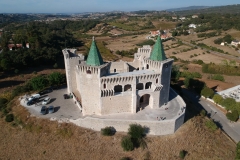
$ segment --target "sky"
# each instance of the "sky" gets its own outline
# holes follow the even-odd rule
[[[192,6],[218,6],[225,5],[240,4],[240,0],[197,0],[199,1],[193,0],[0,0],[0,13],[72,13],[93,12],[97,12],[120,11],[126,11],[149,10],[157,10],[157,11],[174,8],[178,8]]]

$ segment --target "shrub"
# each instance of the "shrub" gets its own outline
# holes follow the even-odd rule
[[[223,100],[222,96],[218,94],[215,94],[213,97],[213,101],[217,104],[221,104]]]
[[[219,74],[214,74],[216,75],[211,76],[211,79],[222,81],[224,82],[225,80],[223,76]]]
[[[206,112],[203,108],[200,112],[200,114],[202,117],[206,116]]]
[[[235,159],[237,160],[240,159],[240,142],[238,142],[236,148],[236,155]]]
[[[13,114],[9,114],[5,117],[5,121],[8,122],[12,122],[14,119],[14,115]]]
[[[130,136],[125,136],[122,138],[121,145],[124,151],[132,151],[134,149],[134,145]]]
[[[236,110],[231,111],[233,112],[228,112],[226,115],[227,118],[231,121],[237,122],[236,121],[238,120],[239,116],[238,111]]]
[[[206,121],[205,124],[207,128],[208,128],[212,131],[216,131],[218,128],[216,124],[214,123],[212,119],[210,119]]]
[[[179,157],[182,159],[184,159],[184,158],[186,155],[186,151],[185,150],[181,150],[179,153]]]
[[[128,129],[128,133],[132,138],[139,139],[144,137],[145,135],[145,130],[141,125],[137,124],[130,124],[130,128]]]
[[[53,66],[53,68],[56,68],[54,69],[58,68],[58,64],[56,62]]]
[[[214,94],[214,91],[211,89],[207,87],[204,87],[201,91],[201,95],[207,98],[212,98]]]
[[[7,107],[6,106],[6,103],[9,101],[5,98],[0,98],[0,109],[3,108]]]
[[[109,127],[102,128],[101,130],[101,134],[105,136],[110,136],[114,135],[114,128],[109,126]]]

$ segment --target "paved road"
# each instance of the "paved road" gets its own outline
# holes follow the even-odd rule
[[[195,104],[195,106],[199,109],[203,109],[203,108],[207,111],[210,116],[217,124],[220,127],[236,142],[239,142],[240,140],[240,123],[230,122],[222,112],[218,108],[214,106],[214,104],[208,101],[203,98],[199,97],[198,95],[191,92],[185,89],[182,89],[184,95],[188,97],[191,102]]]

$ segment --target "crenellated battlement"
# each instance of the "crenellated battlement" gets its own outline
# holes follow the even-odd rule
[[[82,63],[78,65],[77,64],[76,68],[79,73],[82,72],[80,73],[95,74],[99,74],[102,70],[103,69],[107,67],[109,67],[109,63],[106,63],[100,66],[91,66],[84,64],[86,63]]]
[[[118,76],[102,77],[101,80],[101,84],[113,84],[120,83],[118,84],[125,83],[129,83],[131,84],[136,77],[137,81],[156,81],[154,80],[162,75],[160,74],[150,74],[148,75],[144,75],[128,76]]]
[[[103,89],[105,90],[101,90],[101,97],[115,96],[114,95],[114,90],[112,89]]]

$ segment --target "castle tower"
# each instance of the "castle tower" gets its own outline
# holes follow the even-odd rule
[[[150,56],[150,61],[154,61],[150,63],[154,65],[149,67],[152,68],[156,69],[156,65],[157,66],[158,70],[160,69],[160,72],[161,74],[159,83],[163,86],[161,90],[160,89],[159,106],[165,105],[164,104],[168,103],[169,99],[170,80],[171,78],[171,71],[173,60],[174,59],[167,59],[165,54],[164,50],[160,36],[158,36],[157,40],[154,46]],[[161,63],[159,66],[158,63]],[[159,67],[160,65],[160,68],[158,68]]]
[[[79,86],[83,110],[82,109],[83,115],[90,115],[92,114],[101,115],[101,93],[100,84],[101,70],[104,66],[104,63],[100,53],[95,42],[94,37],[93,39],[88,56],[88,57],[85,64],[80,65],[78,70],[79,72],[78,81],[79,79]]]

